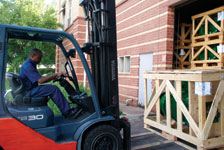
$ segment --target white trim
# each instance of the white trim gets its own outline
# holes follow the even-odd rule
[[[127,27],[121,30],[117,31],[117,33],[119,33],[134,27],[142,25],[142,24],[150,21],[154,19],[157,19],[168,14],[175,14],[172,12],[167,11],[163,13],[153,17],[149,17],[149,19],[147,19],[141,22],[137,23],[132,26]]]
[[[173,41],[173,38],[165,38],[161,39],[148,42],[140,43],[142,44],[137,44],[130,46],[119,48],[118,47],[118,51],[126,49],[133,48],[140,46],[143,46],[156,43],[167,41]]]
[[[137,84],[136,86],[132,86],[128,85],[119,84],[119,87],[121,87],[133,89],[138,89],[138,88]]]
[[[118,75],[118,78],[131,78],[138,79],[140,77],[138,76],[134,76],[122,75]]]
[[[153,6],[146,8],[148,9],[143,9],[143,11],[141,11],[129,17],[128,17],[117,23],[117,25],[127,20],[136,16],[140,14],[142,14],[147,11],[153,8],[162,4],[163,3],[168,1],[169,0],[164,0],[164,1],[154,4],[156,5],[151,5]],[[128,10],[127,8],[126,10]]]
[[[153,5],[152,6],[147,8],[148,9],[143,9],[143,11],[141,11],[134,15],[135,16],[139,14],[143,13],[148,10],[153,8],[163,3],[168,1],[169,0],[166,0],[162,1]],[[143,0],[139,2],[126,9],[115,16],[117,17],[122,14],[129,10],[142,3],[147,0]],[[129,17],[127,18],[129,18],[133,17],[131,16]]]
[[[153,65],[153,68],[166,67],[172,67],[172,64],[157,64]]]
[[[164,51],[160,52],[154,52],[153,55],[157,55],[168,54],[173,54],[173,52],[171,51]]]
[[[135,37],[142,35],[151,33],[152,32],[159,31],[163,29],[170,28],[174,28],[174,26],[172,25],[165,25],[163,26],[149,30],[147,30],[147,31],[136,34],[134,34],[134,35],[119,39],[118,41],[117,39],[118,42],[129,39]]]

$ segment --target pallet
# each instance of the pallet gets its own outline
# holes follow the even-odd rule
[[[174,61],[173,67],[176,69],[185,69],[190,68],[191,52],[191,37],[192,25],[190,24],[181,23],[179,29],[181,31],[177,31],[176,35],[177,39],[175,42],[174,55],[175,56]],[[184,51],[185,54],[184,55],[180,55],[181,51]]]
[[[192,53],[191,68],[194,69],[210,68],[210,69],[214,68],[216,69],[218,68],[223,69],[224,63],[223,53],[218,53],[215,49],[216,46],[224,44],[224,20],[219,21],[219,23],[216,22],[217,14],[220,12],[224,11],[224,6],[217,8],[209,11],[192,16]],[[202,54],[203,53],[204,57],[203,59],[198,56]],[[204,32],[203,36],[200,34],[200,30]],[[210,58],[209,59],[210,56],[208,55],[214,55]],[[210,29],[213,28],[213,31]]]
[[[145,98],[148,91],[152,89],[147,89],[147,80],[148,78],[156,80],[155,86],[151,96],[149,100],[145,99],[145,107],[144,120],[145,128],[153,127],[157,129],[182,139],[190,143],[195,145],[198,149],[202,149],[223,148],[224,146],[224,95],[223,97],[224,91],[224,70],[173,70],[169,71],[152,71],[144,73],[145,87]],[[184,105],[182,98],[182,81],[186,81],[188,84],[188,108]],[[176,110],[176,122],[174,125],[172,122],[173,119],[171,113],[175,110],[171,109],[171,95],[172,95],[177,105]],[[164,91],[165,92],[166,102],[165,100],[166,108],[166,115],[161,113],[160,102],[160,98]],[[200,83],[204,83],[207,82],[211,85],[206,88],[211,91],[209,92],[202,90],[202,93],[199,89]],[[156,109],[156,116],[150,116],[152,109],[155,105]],[[183,124],[184,116],[189,124]],[[208,109],[207,104],[211,103]],[[215,122],[213,121],[218,118],[218,121]]]

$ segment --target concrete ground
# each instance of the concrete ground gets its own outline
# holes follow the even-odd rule
[[[130,123],[131,123],[131,135],[136,134],[147,132],[149,132],[148,130],[144,129],[143,116],[144,118],[144,109],[140,107],[126,106],[126,104],[120,103],[120,109],[126,118],[128,118]]]
[[[144,124],[143,120],[144,114],[144,108],[138,107],[128,106],[124,105],[126,104],[120,103],[120,109],[124,115],[124,116],[128,118],[131,125],[131,149],[134,150],[182,150],[193,149],[193,148],[186,146],[181,146],[181,144],[177,144],[176,142],[170,141],[157,134],[146,129],[144,129]]]

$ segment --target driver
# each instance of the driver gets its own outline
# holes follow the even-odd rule
[[[41,50],[35,48],[30,51],[29,57],[24,63],[21,68],[19,75],[23,80],[25,85],[26,93],[27,94],[28,94],[28,92],[31,97],[39,97],[44,96],[42,97],[50,96],[50,97],[58,107],[62,113],[66,118],[70,118],[75,119],[78,115],[81,110],[77,107],[75,108],[71,108],[68,102],[57,86],[48,84],[41,85],[37,85],[39,84],[46,83],[55,79],[60,76],[60,73],[57,73],[50,76],[42,77],[39,73],[36,68],[36,65],[41,62],[41,61],[43,54]]]

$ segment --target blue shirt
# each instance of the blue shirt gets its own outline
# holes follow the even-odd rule
[[[25,89],[28,90],[34,89],[33,88],[38,86],[38,81],[41,77],[41,76],[37,70],[36,65],[38,65],[29,58],[24,62],[24,63],[21,68],[20,71],[19,75],[23,80],[25,85]]]

